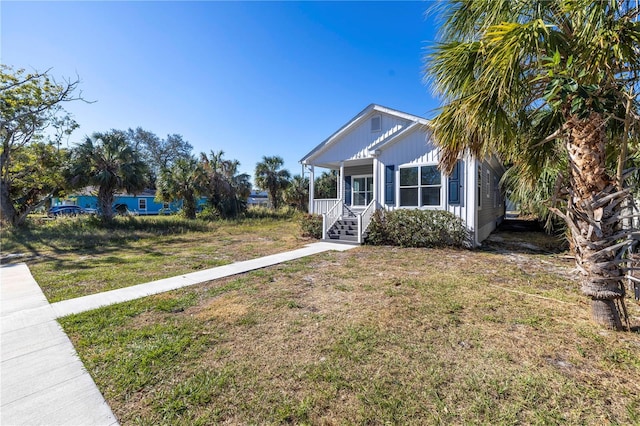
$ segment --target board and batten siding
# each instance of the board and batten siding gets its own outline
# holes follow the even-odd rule
[[[370,158],[372,154],[370,148],[382,141],[392,137],[401,130],[411,123],[407,120],[374,111],[376,112],[371,113],[357,126],[336,140],[327,148],[313,160],[316,164],[337,162],[361,159]],[[381,131],[371,132],[371,118],[379,115],[381,118]]]
[[[377,191],[377,199],[389,210],[400,209],[399,203],[399,171],[401,167],[405,167],[438,164],[440,159],[439,150],[430,137],[430,133],[422,127],[391,146],[383,150],[376,163],[378,180]],[[475,162],[470,156],[465,156],[460,162],[460,202],[455,204],[449,204],[449,176],[443,174],[441,180],[441,205],[439,209],[446,210],[459,217],[464,221],[466,226],[472,231],[475,226],[475,221],[473,205],[473,199],[469,199],[469,195],[473,196],[473,192],[475,180],[474,176]],[[394,184],[394,205],[385,205],[385,174],[387,166],[393,166],[395,175]],[[435,207],[422,207],[426,209]]]
[[[415,130],[401,140],[383,150],[379,157],[379,161],[385,164],[392,164],[397,166],[419,164],[437,164],[439,160],[439,150],[430,138],[428,133],[422,130]]]

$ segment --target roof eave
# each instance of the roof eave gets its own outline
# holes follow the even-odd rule
[[[424,126],[430,126],[430,121],[424,118],[372,103],[359,113],[353,118],[303,157],[299,162],[304,165],[310,165],[309,161],[315,156],[320,154],[324,149],[329,147],[338,137],[351,128],[359,123],[373,111],[379,112],[405,119]],[[391,141],[388,141],[377,147],[371,149],[379,149],[379,147],[385,146]],[[404,131],[397,135],[396,137],[406,133]],[[412,123],[407,129],[413,127]]]

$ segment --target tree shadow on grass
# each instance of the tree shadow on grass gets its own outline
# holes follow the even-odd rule
[[[79,217],[77,218],[63,218],[54,220],[35,220],[23,227],[5,231],[2,240],[3,252],[0,258],[0,264],[12,264],[36,259],[55,260],[58,255],[81,252],[87,255],[98,254],[132,248],[132,244],[143,238],[177,236],[192,232],[205,232],[214,230],[216,226],[208,222],[187,220],[180,218],[139,218],[133,217],[119,218],[109,223],[102,223],[99,218],[89,217]]]
[[[557,235],[553,235],[546,233],[537,221],[505,220],[482,244],[480,250],[502,253],[539,254],[557,255],[568,251],[569,247],[568,243],[563,234]]]

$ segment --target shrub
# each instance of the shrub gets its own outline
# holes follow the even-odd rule
[[[439,247],[444,246],[467,247],[471,245],[469,233],[462,219],[447,211],[433,210],[416,210],[401,209],[392,212],[376,211],[372,217],[371,223],[368,229],[367,244],[378,245],[395,245],[405,247]]]
[[[387,233],[387,215],[384,210],[378,209],[372,215],[370,224],[367,230],[367,234],[365,240],[365,244],[374,245],[394,245],[389,239]]]
[[[304,214],[300,220],[300,225],[302,232],[302,237],[310,237],[318,239],[322,238],[322,230],[323,220],[322,215],[314,214]]]
[[[289,219],[295,216],[297,212],[295,208],[288,206],[284,206],[276,210],[270,208],[259,206],[255,206],[247,209],[244,215],[246,218],[255,219]]]
[[[200,219],[207,221],[216,221],[221,219],[221,217],[219,211],[213,207],[209,205],[205,205],[200,212],[197,213],[196,216],[199,220]]]

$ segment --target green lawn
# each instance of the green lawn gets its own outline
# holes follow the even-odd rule
[[[3,230],[0,242],[3,255],[10,253],[20,255],[7,261],[25,261],[50,302],[58,301],[142,283],[301,247],[313,241],[299,237],[299,227],[295,218],[279,219],[269,218],[211,222],[201,221],[190,221],[173,216],[118,218],[112,226],[102,226],[96,218],[84,217],[49,220],[40,219],[37,223],[23,229]]]
[[[61,319],[86,366],[122,424],[389,424],[640,424],[640,333],[611,333],[594,327],[588,317],[588,304],[571,278],[572,261],[561,255],[507,252],[407,249],[387,247],[362,247],[346,252],[330,252],[238,276]],[[629,299],[629,309],[636,326],[640,321],[640,308]]]

